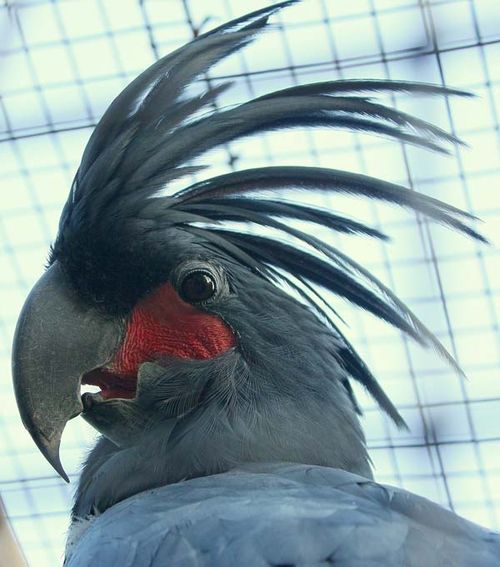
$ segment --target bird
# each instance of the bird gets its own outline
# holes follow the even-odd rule
[[[500,560],[500,536],[409,492],[375,482],[352,383],[358,382],[398,427],[407,427],[399,412],[343,331],[343,321],[330,299],[331,293],[389,324],[424,346],[434,348],[459,374],[462,370],[433,334],[396,295],[364,267],[319,233],[342,234],[382,240],[388,238],[380,229],[310,203],[311,194],[348,195],[406,208],[478,241],[487,241],[474,227],[474,215],[397,184],[353,172],[322,167],[278,166],[256,167],[205,177],[209,151],[237,140],[282,129],[323,127],[372,134],[444,154],[461,141],[440,127],[374,100],[378,93],[467,97],[468,93],[443,86],[392,80],[337,80],[290,86],[223,109],[215,103],[232,83],[209,84],[203,93],[191,88],[213,65],[248,45],[270,26],[269,17],[297,3],[290,0],[259,9],[215,28],[152,64],[115,98],[91,134],[65,204],[45,271],[28,295],[17,324],[13,348],[13,380],[21,418],[41,452],[64,479],[68,480],[58,453],[65,423],[79,414],[102,435],[85,460],[76,490],[65,561],[67,566],[260,565],[333,565],[350,567],[385,565],[497,565]],[[301,198],[283,199],[282,189],[296,189]],[[98,386],[99,392],[81,394],[82,385]]]

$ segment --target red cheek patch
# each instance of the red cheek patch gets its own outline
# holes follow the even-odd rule
[[[123,376],[136,376],[140,364],[162,357],[172,357],[190,359],[209,359],[220,355],[236,345],[235,336],[227,324],[217,316],[200,311],[191,305],[181,300],[171,284],[166,284],[138,304],[135,308],[128,323],[124,340],[109,369],[115,374]]]

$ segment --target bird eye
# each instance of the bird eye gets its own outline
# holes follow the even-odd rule
[[[211,298],[217,293],[217,287],[215,279],[212,274],[207,271],[197,270],[189,273],[184,277],[180,283],[179,290],[179,294],[183,300],[189,303],[197,303],[209,300]]]

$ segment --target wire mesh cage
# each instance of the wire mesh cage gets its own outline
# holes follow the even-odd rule
[[[465,89],[478,96],[472,99],[457,99],[393,96],[390,102],[462,137],[469,146],[456,146],[448,158],[361,134],[322,130],[272,133],[231,144],[203,159],[212,166],[209,174],[269,164],[320,165],[364,173],[399,183],[457,206],[485,220],[480,228],[493,244],[488,247],[396,209],[343,197],[322,197],[318,203],[371,223],[393,237],[389,243],[337,236],[337,244],[360,261],[405,300],[456,358],[469,379],[461,378],[432,352],[427,352],[369,316],[343,304],[338,307],[349,326],[345,332],[372,368],[410,426],[410,431],[398,431],[362,392],[363,422],[377,481],[395,484],[432,499],[481,524],[500,529],[500,393],[499,367],[500,251],[495,245],[500,240],[500,199],[496,188],[500,179],[500,3],[496,0],[306,0],[275,17],[273,29],[240,53],[217,65],[200,83],[214,84],[228,78],[234,86],[216,102],[220,108],[289,85],[340,78],[378,78],[414,80]],[[54,565],[61,561],[72,491],[46,464],[20,423],[10,381],[10,347],[17,317],[27,292],[43,270],[49,244],[56,234],[58,218],[87,138],[108,104],[132,78],[155,60],[217,24],[270,3],[266,0],[63,0],[5,0],[0,8],[0,221],[1,353],[0,494],[30,565]],[[62,455],[71,480],[76,480],[84,452],[91,446],[96,434],[80,420],[71,421],[63,439]]]

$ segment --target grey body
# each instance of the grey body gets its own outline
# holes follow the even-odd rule
[[[216,63],[247,45],[266,28],[270,15],[297,2],[290,0],[263,8],[212,30],[153,64],[117,96],[96,127],[85,150],[60,220],[59,233],[50,253],[50,268],[36,287],[19,319],[13,370],[18,403],[27,428],[52,465],[64,476],[57,447],[66,421],[78,412],[103,435],[85,463],[75,496],[69,567],[184,565],[372,565],[492,565],[500,563],[497,537],[418,497],[374,484],[352,384],[357,381],[399,427],[406,425],[398,411],[342,330],[342,322],[329,293],[368,312],[425,346],[432,347],[460,373],[456,363],[425,325],[376,277],[326,239],[315,237],[318,225],[333,233],[384,239],[379,229],[310,205],[306,194],[302,204],[260,194],[292,188],[317,194],[346,194],[404,207],[480,241],[485,239],[473,228],[474,216],[413,190],[361,174],[326,168],[277,165],[244,169],[190,183],[172,195],[172,183],[202,172],[208,151],[246,137],[285,128],[325,127],[379,135],[446,154],[448,145],[461,143],[456,137],[423,120],[374,101],[376,92],[460,96],[468,94],[439,86],[394,81],[346,80],[308,84],[282,89],[229,108],[207,110],[229,84],[218,85],[199,95],[190,88]],[[80,402],[80,383],[103,385],[89,380],[92,373],[104,371],[117,384],[126,376],[115,363],[121,347],[131,348],[126,339],[139,306],[166,286],[198,313],[216,318],[231,331],[234,342],[204,358],[188,348],[180,359],[177,350],[144,349],[131,373],[138,385],[133,398],[86,393]],[[182,284],[194,268],[210,275],[215,292],[203,298],[185,297]],[[279,235],[234,229],[233,222],[276,230]],[[178,325],[177,340],[182,341],[182,317],[163,322]],[[248,464],[253,463],[253,472],[231,472]],[[305,221],[310,229],[300,231],[294,221]],[[219,337],[206,330],[204,340]],[[267,462],[297,463],[278,467]],[[161,323],[153,331],[161,335]]]
[[[275,293],[271,286],[260,285],[258,297],[260,305],[252,305],[252,298],[256,293],[248,276],[246,288],[241,285],[241,293],[250,307],[235,298],[227,299],[225,317],[231,321],[231,311],[240,312],[239,332],[244,335],[248,346],[244,356],[239,349],[231,350],[218,358],[206,360],[174,360],[145,364],[140,370],[137,397],[133,400],[109,400],[99,406],[107,411],[110,405],[131,408],[135,415],[125,423],[130,431],[130,422],[141,424],[140,431],[123,447],[104,437],[90,453],[80,479],[73,513],[74,517],[84,517],[96,509],[100,512],[135,493],[192,477],[223,472],[246,462],[284,461],[336,467],[366,476],[372,476],[362,430],[341,380],[344,372],[331,355],[336,338],[312,313],[289,297]],[[265,312],[256,328],[252,306]],[[143,416],[154,416],[146,428],[142,426]],[[296,316],[283,319],[283,311]],[[283,340],[289,345],[286,351],[282,345]]]
[[[122,567],[234,567],[295,566],[380,567],[493,567],[500,564],[500,536],[463,519],[425,499],[400,489],[381,485],[342,470],[323,467],[289,464],[253,464],[222,474],[192,479],[138,494],[114,506],[90,522],[88,528],[69,549],[66,567],[89,567],[118,565]]]

